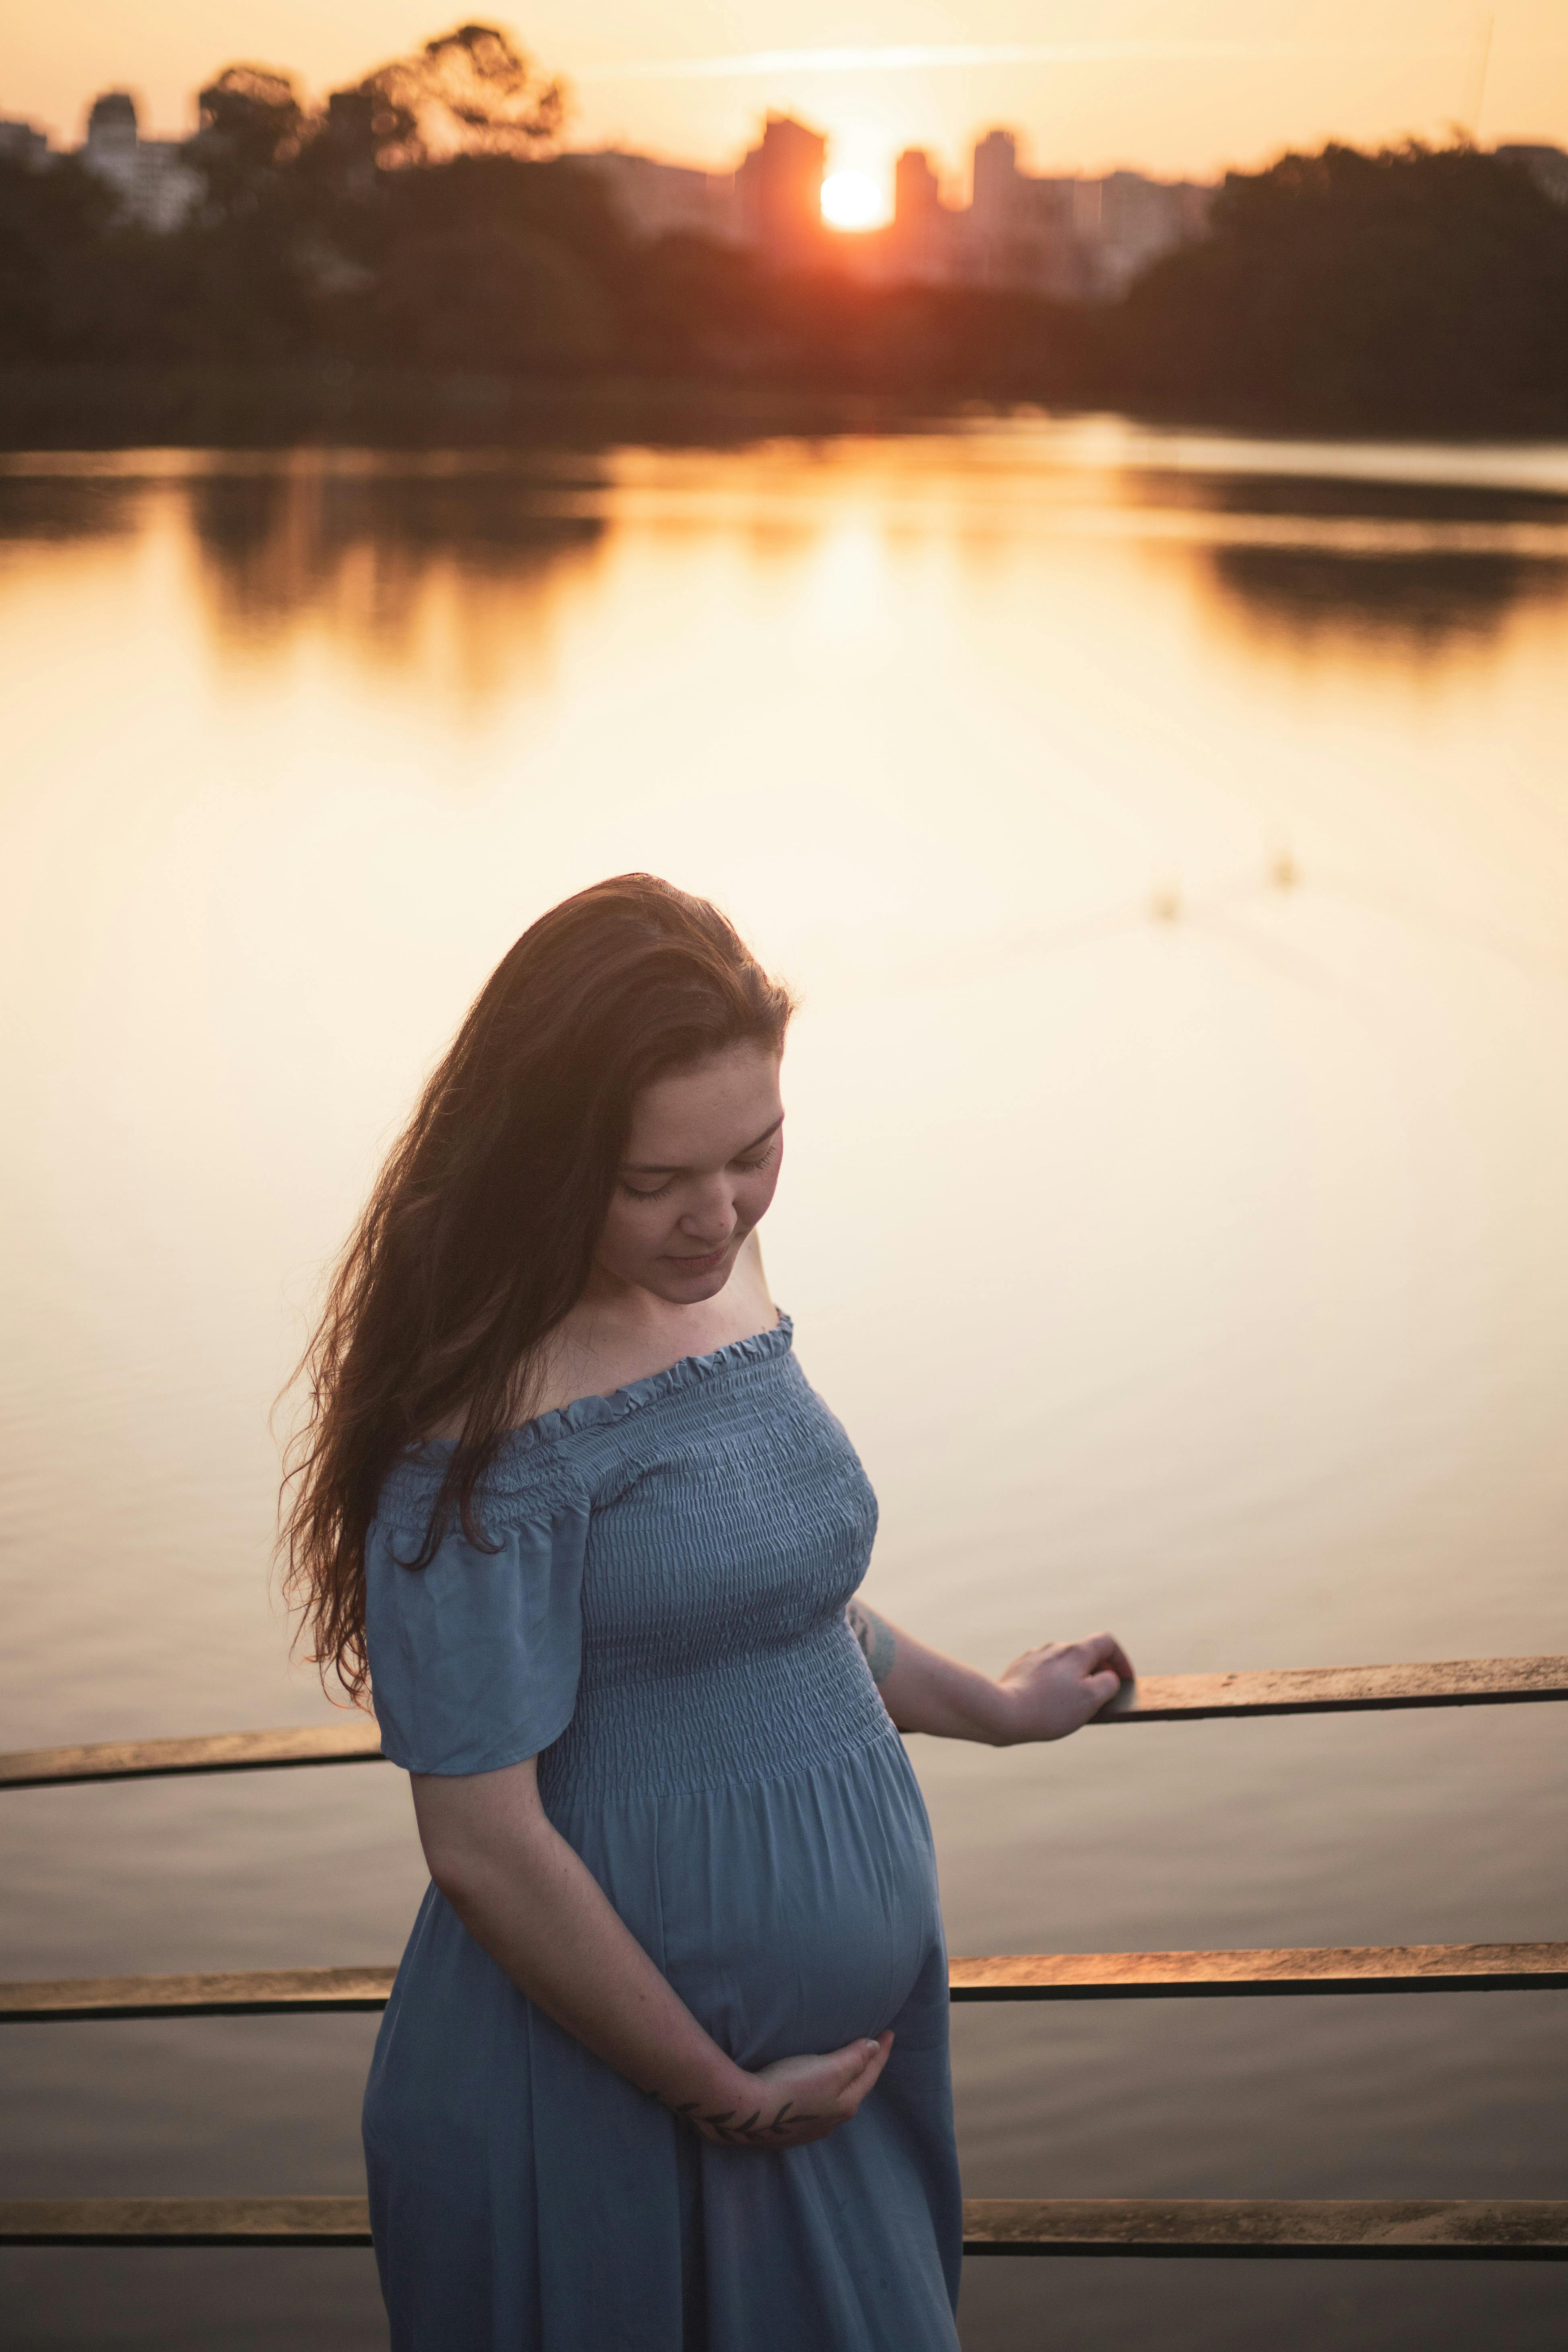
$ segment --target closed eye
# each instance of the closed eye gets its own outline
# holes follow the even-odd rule
[[[655,1201],[663,1197],[673,1189],[675,1179],[673,1175],[662,1184],[652,1188],[638,1187],[621,1179],[621,1188],[628,1196],[640,1201]],[[769,1164],[778,1152],[779,1139],[776,1134],[760,1156],[738,1159],[730,1164],[733,1167],[750,1172],[757,1172]]]

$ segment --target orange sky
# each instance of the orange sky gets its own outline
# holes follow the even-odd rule
[[[830,163],[884,173],[901,145],[931,146],[958,184],[972,136],[996,121],[1017,126],[1037,169],[1098,170],[1121,163],[1199,175],[1335,135],[1366,142],[1413,133],[1436,137],[1473,110],[1486,25],[1493,26],[1480,135],[1568,140],[1568,0],[691,0],[657,11],[641,0],[536,0],[525,17],[499,10],[496,18],[576,86],[572,144],[620,142],[675,159],[730,163],[768,108],[798,112],[831,135]],[[219,66],[240,58],[293,69],[313,91],[343,83],[454,22],[425,0],[55,0],[48,9],[0,0],[10,20],[0,50],[0,113],[29,117],[66,142],[78,137],[85,103],[103,87],[131,87],[144,103],[144,129],[173,134],[191,126],[191,91]]]

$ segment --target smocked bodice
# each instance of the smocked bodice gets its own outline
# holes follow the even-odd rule
[[[777,1778],[894,1736],[843,1612],[870,1559],[876,1501],[847,1436],[800,1372],[787,1318],[770,1330],[599,1398],[586,1398],[509,1434],[478,1498],[489,1552],[448,1531],[428,1569],[409,1570],[447,1455],[429,1445],[402,1462],[388,1480],[367,1555],[372,1670],[387,1752],[416,1770],[481,1771],[540,1752],[541,1788],[552,1812],[616,1790],[678,1790]]]

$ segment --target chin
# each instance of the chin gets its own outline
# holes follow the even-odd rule
[[[726,1264],[710,1273],[698,1276],[676,1277],[671,1284],[672,1303],[691,1304],[704,1303],[721,1293],[726,1286],[732,1270],[732,1264]]]
[[[714,1268],[694,1275],[681,1276],[670,1268],[659,1266],[648,1286],[671,1304],[692,1305],[703,1303],[720,1294],[725,1287],[733,1270],[734,1259],[732,1253]]]

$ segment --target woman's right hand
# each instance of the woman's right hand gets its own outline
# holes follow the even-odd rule
[[[686,2106],[679,2111],[706,2139],[721,2147],[782,2149],[822,2139],[853,2116],[879,2077],[893,2042],[890,2030],[874,2039],[858,2040],[831,2053],[781,2059],[741,2077],[745,2086],[744,2100],[724,2115]]]

